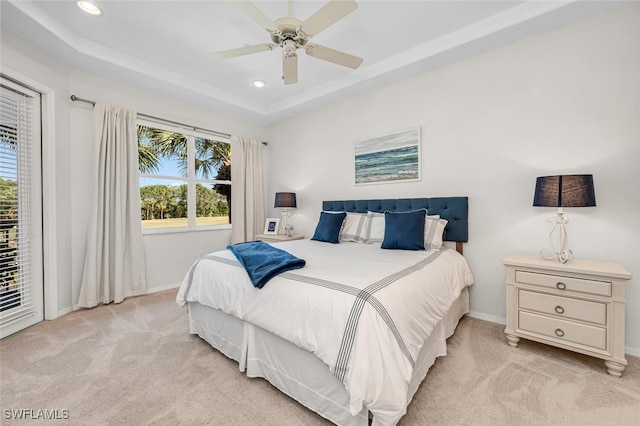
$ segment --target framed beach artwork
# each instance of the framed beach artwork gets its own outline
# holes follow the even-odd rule
[[[420,181],[421,177],[421,141],[420,126],[374,137],[357,140],[354,145],[355,157],[355,185],[382,183]]]

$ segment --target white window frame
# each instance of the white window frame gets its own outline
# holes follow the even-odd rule
[[[199,137],[207,139],[213,139],[217,141],[231,143],[230,138],[213,135],[190,128],[171,125],[157,121],[138,118],[137,125],[139,125],[182,134],[186,135],[188,139],[187,146],[187,153],[188,175],[186,178],[181,176],[171,176],[152,174],[145,174],[139,173],[139,178],[159,178],[183,181],[187,183],[187,226],[162,227],[154,228],[142,228],[143,235],[209,231],[216,230],[227,230],[232,228],[232,224],[214,225],[196,225],[196,183],[217,184],[226,184],[231,185],[232,181],[196,178],[195,173],[195,138]]]
[[[18,243],[15,256],[17,279],[15,288],[20,294],[19,304],[13,308],[5,309],[0,315],[0,339],[44,320],[44,255],[42,181],[42,115],[41,94],[24,83],[5,74],[3,69],[2,84],[7,89],[7,93],[15,93],[15,99],[19,105],[17,110],[13,115],[7,110],[9,123],[14,123],[10,118],[15,118],[17,126],[15,137],[15,161],[3,161],[2,167],[5,173],[15,172],[16,192],[16,201],[19,205],[16,221],[16,237]]]

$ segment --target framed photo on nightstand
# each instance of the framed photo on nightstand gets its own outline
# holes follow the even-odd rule
[[[279,223],[280,219],[278,218],[267,218],[265,222],[265,225],[264,234],[275,235],[273,234],[278,234]]]

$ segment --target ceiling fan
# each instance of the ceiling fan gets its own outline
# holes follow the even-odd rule
[[[311,38],[354,11],[358,7],[355,0],[331,0],[303,22],[291,16],[291,0],[288,4],[288,16],[277,19],[273,21],[264,14],[248,0],[229,0],[255,22],[269,32],[272,42],[242,47],[215,53],[217,57],[224,59],[271,50],[278,46],[283,49],[283,79],[285,84],[294,84],[298,82],[298,66],[297,49],[302,49],[310,56],[354,69],[359,67],[363,59],[353,55],[309,42]]]

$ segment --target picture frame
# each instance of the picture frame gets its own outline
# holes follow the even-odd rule
[[[354,145],[354,176],[356,185],[421,181],[421,127],[414,127],[377,136],[355,140]]]
[[[277,235],[279,231],[279,225],[280,219],[278,218],[267,218],[265,222],[264,234],[273,235]]]

